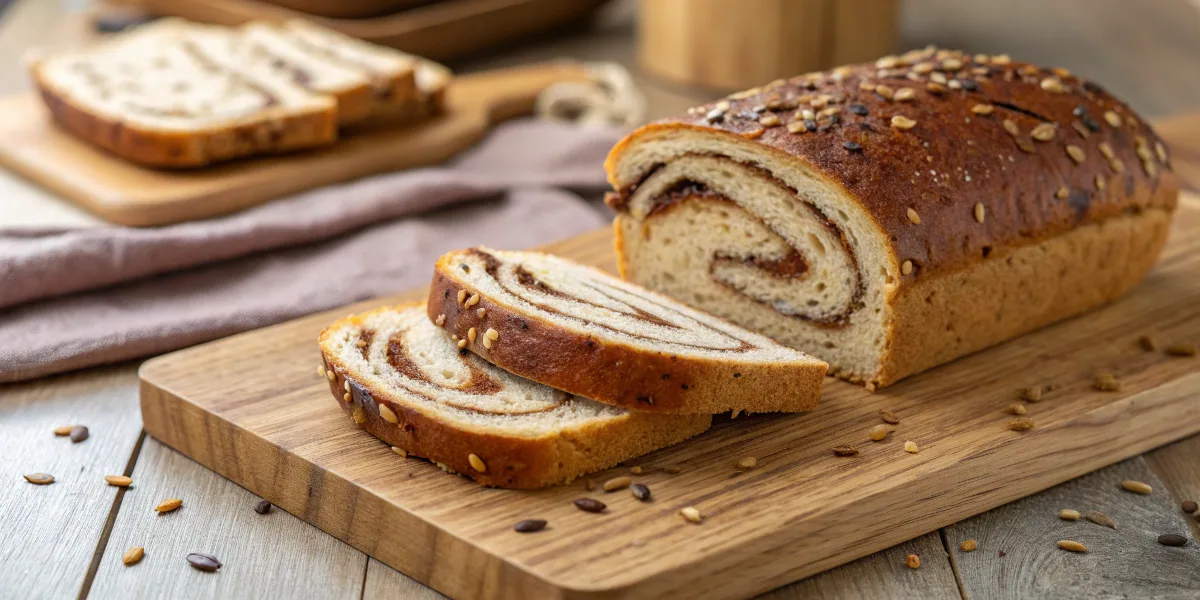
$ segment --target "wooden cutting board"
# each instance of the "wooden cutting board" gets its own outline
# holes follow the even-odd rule
[[[108,221],[127,226],[154,226],[219,216],[302,191],[383,172],[441,163],[477,142],[495,123],[531,112],[536,95],[554,82],[586,80],[584,66],[565,61],[458,76],[447,92],[447,113],[427,123],[405,128],[381,127],[345,135],[331,147],[288,155],[236,161],[208,168],[184,171],[155,170],[134,165],[79,140],[52,125],[38,97],[31,92],[0,99],[0,163]]]
[[[641,504],[627,492],[587,492],[583,483],[532,492],[484,489],[463,478],[447,475],[425,460],[399,458],[346,417],[318,373],[317,332],[334,317],[401,299],[382,299],[231,337],[151,360],[141,367],[141,406],[147,432],[208,467],[374,557],[455,598],[540,598],[745,597],[811,575],[1200,431],[1200,360],[1144,351],[1137,338],[1149,334],[1161,344],[1200,339],[1200,199],[1192,196],[1181,205],[1167,250],[1153,273],[1128,296],[1109,306],[927,372],[873,394],[858,386],[828,379],[820,408],[808,414],[721,417],[707,434],[632,462],[646,471],[635,479],[652,488],[654,502]],[[610,231],[602,230],[551,247],[555,253],[613,270]],[[1027,410],[1037,426],[1023,433],[1009,430],[1007,409],[1022,388],[1041,384],[1059,386]],[[867,431],[879,423],[882,409],[901,418],[886,441],[868,442]],[[1093,390],[1094,373],[1111,368],[1124,382],[1119,393]],[[581,513],[570,501],[583,496],[600,498],[610,506],[606,514]],[[511,525],[529,517],[549,520],[549,528],[533,535],[515,534]],[[677,511],[695,505],[706,517],[701,525],[684,522]],[[758,468],[739,474],[734,464],[747,454],[758,458]],[[861,452],[855,457],[834,457],[831,446],[855,444]],[[592,476],[597,482],[629,471],[628,465]],[[904,441],[916,441],[921,452],[906,454]],[[663,472],[669,464],[683,468],[678,475]],[[403,298],[422,298],[420,289]]]

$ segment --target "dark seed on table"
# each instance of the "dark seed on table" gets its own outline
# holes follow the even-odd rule
[[[1192,500],[1187,500],[1182,503],[1181,507],[1183,511],[1190,514],[1198,511],[1196,510],[1200,510],[1200,506],[1198,506],[1197,502]]]
[[[647,485],[636,483],[631,486],[631,492],[634,497],[641,501],[646,502],[651,499],[651,492]]]
[[[204,553],[189,553],[185,558],[191,566],[199,570],[209,572],[213,572],[223,566],[221,562],[213,555]]]
[[[81,426],[74,426],[68,435],[73,443],[78,443],[85,440],[90,436],[87,427]]]
[[[513,527],[514,530],[521,533],[530,533],[543,530],[547,524],[547,520],[537,519],[530,519],[518,522]]]
[[[574,505],[582,511],[594,513],[600,513],[606,509],[606,504],[592,498],[585,497],[574,500]]]
[[[266,500],[262,500],[256,504],[254,508],[255,512],[262,515],[268,514],[272,509],[272,504]]]
[[[1188,541],[1186,537],[1176,534],[1163,534],[1158,537],[1158,543],[1166,546],[1177,547],[1181,547],[1186,545]]]

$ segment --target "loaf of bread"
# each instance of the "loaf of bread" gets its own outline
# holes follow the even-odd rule
[[[776,81],[688,111],[687,115],[646,125],[617,144],[606,163],[616,218],[616,244],[622,276],[828,360],[835,375],[878,387],[1113,300],[1131,288],[1151,268],[1164,243],[1180,187],[1160,138],[1135,112],[1094,83],[1060,69],[1042,68],[1008,59],[929,48],[861,65]]]
[[[663,415],[630,411],[579,398],[514,376],[457,347],[448,334],[428,320],[422,304],[390,307],[339,320],[320,334],[319,343],[324,358],[322,370],[337,401],[358,425],[404,454],[429,458],[447,471],[461,473],[484,485],[511,488],[532,488],[564,483],[589,472],[599,470],[702,433],[711,425],[710,415]]]
[[[810,410],[817,404],[826,364],[769,339],[598,270],[547,254],[475,248],[446,254],[437,261],[428,303],[429,318],[456,336],[460,346],[517,375],[597,401],[641,411],[710,414],[729,411],[761,412]]]

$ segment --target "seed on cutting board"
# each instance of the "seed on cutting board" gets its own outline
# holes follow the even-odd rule
[[[632,479],[627,476],[620,476],[615,478],[610,479],[603,484],[604,491],[611,492],[629,487],[632,483]]]
[[[1060,540],[1056,545],[1061,549],[1073,552],[1083,553],[1088,551],[1087,547],[1078,541],[1068,540]]]
[[[606,504],[592,498],[583,497],[585,498],[579,498],[573,501],[574,505],[581,510],[585,512],[596,513],[600,513],[606,509]]]
[[[1076,521],[1080,519],[1081,515],[1078,510],[1070,509],[1063,509],[1059,511],[1058,516],[1060,519],[1070,521]]]
[[[1139,337],[1138,342],[1140,346],[1144,351],[1148,352],[1152,352],[1156,350],[1157,346],[1154,340],[1149,336],[1144,335]]]
[[[140,546],[133,546],[126,551],[122,556],[122,563],[127,566],[138,563],[144,556],[144,548]]]
[[[463,290],[459,290],[456,297],[459,304],[462,304],[466,298],[466,291],[464,288]]]
[[[649,487],[643,484],[635,483],[630,486],[632,495],[637,499],[644,502],[648,502],[651,498],[651,492]]]
[[[918,569],[921,564],[920,557],[914,554],[910,554],[906,556],[905,562],[907,566],[911,569]]]
[[[189,553],[186,557],[187,562],[193,567],[199,570],[207,572],[213,572],[222,567],[222,563],[213,555],[204,553]]]
[[[22,475],[28,482],[39,485],[46,485],[54,482],[54,478],[52,475],[44,473],[34,473]]]
[[[87,427],[83,426],[73,426],[69,433],[70,440],[74,443],[79,443],[85,440],[89,437],[89,432]]]
[[[1011,430],[1022,432],[1032,429],[1034,426],[1034,421],[1029,418],[1025,417],[1012,420],[1007,427]]]
[[[643,473],[643,468],[640,466],[635,466],[630,469],[631,474],[635,475],[639,475]]]
[[[159,503],[154,510],[159,513],[165,513],[173,511],[181,507],[183,500],[176,498],[170,498]]]
[[[1106,515],[1097,511],[1089,511],[1082,514],[1083,518],[1099,525],[1107,527],[1114,530],[1117,528],[1115,521]]]
[[[1178,534],[1163,534],[1157,537],[1158,543],[1165,546],[1177,547],[1181,547],[1186,545],[1188,541],[1186,537]]]
[[[1153,489],[1151,486],[1143,482],[1134,480],[1125,480],[1121,482],[1121,487],[1128,491],[1139,494],[1148,495],[1152,493]]]
[[[887,437],[890,431],[886,425],[880,424],[871,428],[868,434],[869,438],[873,441],[882,441]]]
[[[908,453],[915,454],[919,452],[919,448],[917,444],[913,440],[909,440],[904,443],[904,450]]]
[[[65,425],[57,427],[53,430],[54,435],[59,436],[65,436],[69,435],[71,431],[74,426],[70,425]]]
[[[1197,345],[1190,343],[1183,343],[1179,344],[1173,344],[1166,347],[1165,352],[1169,355],[1181,357],[1195,357],[1197,354]]]
[[[592,491],[596,488],[596,484],[594,480],[590,479],[585,479],[585,489],[588,491]]]
[[[473,453],[470,453],[468,457],[468,461],[471,467],[475,470],[482,473],[487,471],[487,468],[486,464],[480,457]]]
[[[1122,383],[1113,373],[1104,372],[1095,376],[1093,383],[1093,388],[1099,391],[1106,391],[1111,392],[1120,391],[1122,387]]]
[[[832,449],[835,455],[840,456],[851,456],[859,454],[857,448],[851,445],[842,445],[840,446],[836,446]]]
[[[893,424],[897,424],[901,421],[894,413],[887,411],[880,411],[880,416],[884,423]]]
[[[1027,411],[1024,405],[1020,403],[1013,403],[1008,407],[1007,412],[1013,415],[1022,416],[1027,414]]]
[[[393,446],[392,445],[391,449],[394,453],[404,458],[408,457],[407,451],[399,447]]]
[[[740,470],[749,470],[754,469],[757,465],[757,459],[753,456],[747,456],[739,460],[736,467]]]
[[[664,472],[668,474],[677,474],[681,472],[681,467],[673,465],[664,468]]]
[[[1181,508],[1184,512],[1189,514],[1196,513],[1200,508],[1195,500],[1187,500],[1181,503]]]
[[[681,509],[679,514],[688,521],[694,523],[699,523],[703,520],[703,516],[699,510],[694,507],[689,506]]]
[[[1036,402],[1041,401],[1045,390],[1043,386],[1039,385],[1028,387],[1023,389],[1020,394],[1020,399],[1031,402]]]
[[[113,475],[104,476],[104,480],[111,485],[119,487],[126,487],[132,484],[132,480],[129,476]]]
[[[254,511],[259,514],[262,515],[268,514],[271,511],[273,507],[272,503],[264,499],[255,504]]]
[[[977,549],[977,543],[974,539],[970,539],[963,541],[960,545],[960,549],[965,552],[971,552]]]
[[[514,530],[521,533],[530,533],[543,530],[547,526],[547,521],[542,519],[529,519],[517,522],[513,527]]]

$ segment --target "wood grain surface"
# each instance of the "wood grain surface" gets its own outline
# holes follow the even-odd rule
[[[441,163],[480,140],[493,123],[531,112],[536,94],[554,82],[585,79],[581,65],[563,61],[473,74],[457,78],[448,90],[447,113],[426,123],[404,128],[377,128],[348,135],[329,148],[281,156],[237,161],[204,169],[181,171],[154,170],[134,165],[84,143],[51,124],[39,99],[31,93],[0,99],[0,163],[111,222],[132,226],[154,226],[223,215],[286,195],[383,172]]]
[[[580,486],[525,492],[481,489],[465,479],[449,477],[425,461],[400,459],[347,420],[315,373],[317,332],[335,316],[394,300],[385,299],[252,332],[152,360],[142,367],[142,411],[148,433],[386,563],[454,597],[515,597],[542,594],[588,597],[702,593],[711,597],[743,597],[833,567],[1163,444],[1200,431],[1200,362],[1141,350],[1136,338],[1150,334],[1164,343],[1200,340],[1200,315],[1193,309],[1200,287],[1200,209],[1189,200],[1181,208],[1167,249],[1155,270],[1133,293],[1112,305],[919,375],[874,395],[844,382],[829,381],[820,408],[810,413],[720,420],[708,434],[637,461],[652,471],[641,479],[655,491],[656,503],[646,507],[621,494],[611,496],[611,513],[599,520],[570,506]],[[1053,383],[1057,388],[1028,411],[1038,426],[1024,434],[1009,430],[1005,409],[1025,386]],[[607,268],[612,264],[609,232],[602,230],[555,248],[558,253]],[[885,442],[872,444],[865,437],[881,409],[897,413],[902,422]],[[552,528],[535,536],[518,536],[509,529],[514,521],[533,517],[550,519]],[[1120,393],[1094,391],[1093,378],[1101,369],[1117,372],[1124,384]],[[691,504],[708,515],[699,527],[684,522],[675,512]],[[758,457],[758,469],[736,476],[732,462],[746,454]],[[850,442],[861,447],[857,458],[834,458],[829,448]],[[915,440],[923,450],[915,455],[902,451],[904,440]],[[681,464],[683,473],[669,476],[656,468]]]

